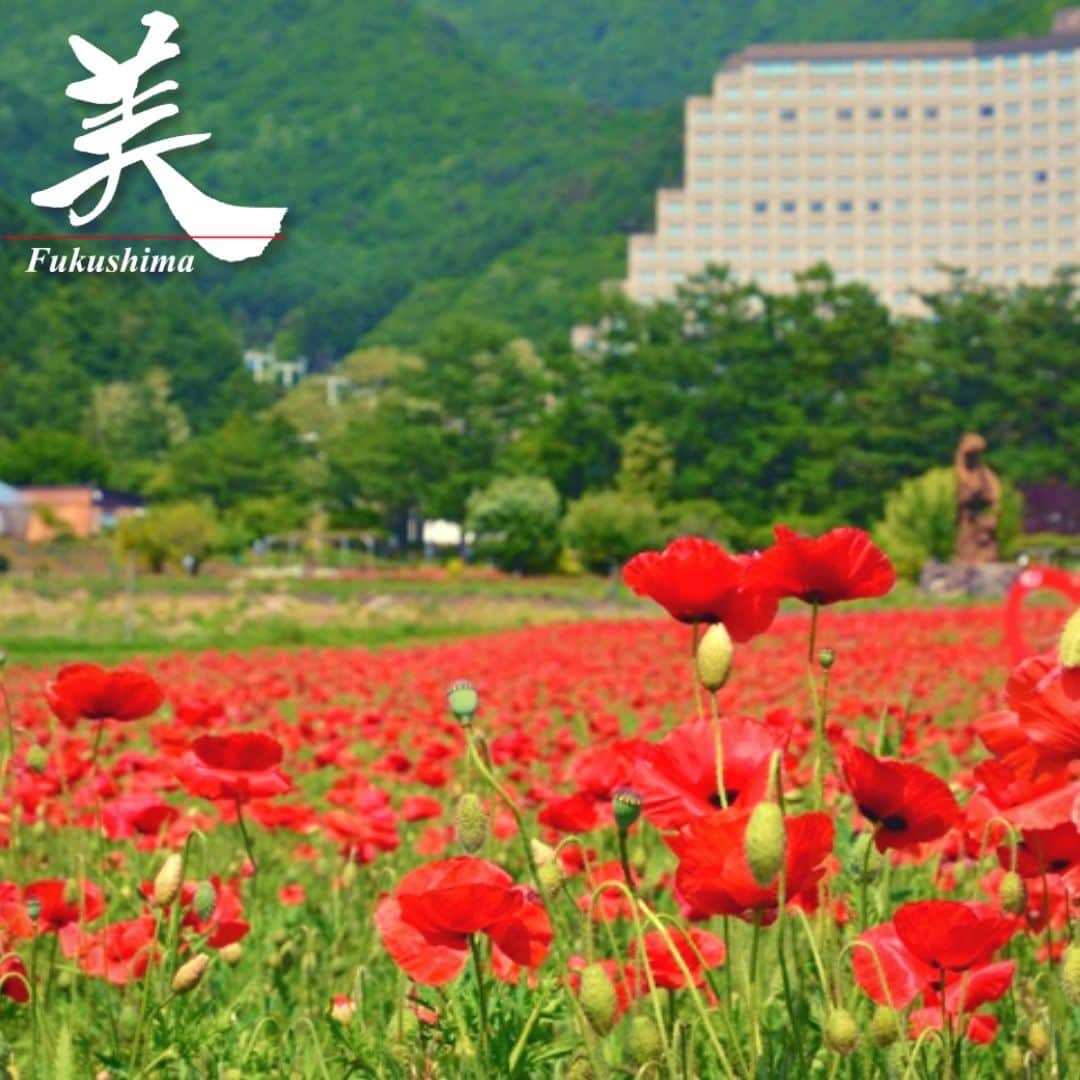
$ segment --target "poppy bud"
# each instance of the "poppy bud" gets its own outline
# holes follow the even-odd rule
[[[1065,622],[1059,643],[1059,660],[1062,667],[1067,668],[1075,668],[1080,667],[1080,608]]]
[[[1061,977],[1066,998],[1074,1005],[1080,1004],[1080,944],[1071,943],[1065,951],[1061,963]]]
[[[41,909],[41,902],[36,898],[31,898],[26,903],[27,914],[31,920],[36,922],[40,915]]]
[[[566,1080],[595,1080],[595,1072],[587,1055],[581,1054],[574,1059],[564,1073]]]
[[[827,1017],[824,1032],[824,1039],[827,1047],[837,1053],[846,1056],[851,1054],[858,1045],[859,1033],[856,1021],[849,1011],[841,1007],[832,1010]]]
[[[695,664],[698,677],[703,687],[711,692],[716,692],[725,684],[729,676],[732,664],[734,649],[730,635],[723,623],[716,623],[709,626],[699,641],[695,656]]]
[[[603,967],[597,963],[590,963],[582,972],[579,999],[583,1011],[591,1026],[598,1035],[603,1036],[610,1032],[614,1024],[618,1003],[615,987]]]
[[[835,653],[833,649],[827,647],[820,650],[818,657],[819,664],[824,671],[829,671],[833,666],[835,662]]]
[[[202,979],[211,958],[206,953],[200,953],[193,957],[182,965],[177,971],[171,983],[171,989],[176,994],[185,994],[196,988]]]
[[[626,1053],[637,1068],[651,1062],[658,1060],[662,1051],[662,1043],[659,1030],[653,1017],[645,1013],[639,1013],[630,1019],[626,1039]]]
[[[895,1010],[885,1005],[879,1005],[875,1011],[870,1024],[870,1035],[875,1046],[882,1049],[891,1045],[900,1037],[900,1027]]]
[[[45,748],[37,744],[33,744],[28,749],[26,755],[26,762],[29,769],[33,772],[39,774],[43,773],[47,767],[48,763],[48,753]]]
[[[874,843],[874,834],[870,832],[861,832],[855,836],[848,866],[849,872],[857,884],[872,884],[880,877],[882,858],[876,851]]]
[[[530,841],[530,846],[534,862],[538,868],[556,860],[556,852],[554,848],[542,841],[532,838]]]
[[[625,834],[640,816],[642,804],[641,796],[637,791],[629,787],[620,787],[613,792],[613,809],[615,821],[619,831]]]
[[[166,858],[153,882],[153,903],[159,907],[163,908],[172,904],[180,892],[182,881],[183,858],[179,853],[172,853]]]
[[[488,836],[488,816],[479,797],[471,792],[466,792],[459,799],[456,807],[455,828],[458,839],[465,851],[470,854],[474,854],[482,848]]]
[[[786,834],[783,814],[778,804],[769,799],[756,804],[750,816],[745,833],[745,853],[754,878],[761,887],[769,886],[785,862]]]
[[[1026,1076],[1027,1071],[1024,1054],[1022,1048],[1016,1044],[1011,1044],[1006,1047],[1004,1055],[1004,1069],[1006,1077],[1018,1079]]]
[[[1031,1023],[1028,1030],[1027,1037],[1028,1047],[1033,1056],[1038,1059],[1046,1057],[1051,1048],[1050,1036],[1045,1024],[1041,1021],[1037,1020]]]
[[[224,962],[230,966],[235,966],[239,963],[243,956],[243,947],[240,942],[231,942],[219,949],[219,955]]]
[[[215,911],[217,899],[213,884],[208,881],[201,881],[197,887],[194,896],[192,905],[196,915],[201,922],[205,922],[211,918]]]
[[[999,887],[999,900],[1002,908],[1007,914],[1018,915],[1023,914],[1026,908],[1027,900],[1027,890],[1022,877],[1015,871],[1009,871],[1004,874]]]
[[[338,995],[333,996],[330,1014],[331,1018],[336,1022],[343,1025],[349,1024],[355,1014],[357,1007],[356,1002],[347,995]]]
[[[537,866],[537,878],[545,897],[550,900],[557,895],[565,880],[561,866],[557,859]]]
[[[478,707],[479,700],[478,695],[473,685],[467,681],[457,681],[450,686],[447,693],[447,698],[450,709],[456,719],[464,725],[469,725]]]

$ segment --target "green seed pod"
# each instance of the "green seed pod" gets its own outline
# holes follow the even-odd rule
[[[537,869],[537,877],[546,898],[550,900],[556,897],[565,880],[561,865],[557,860],[539,865]]]
[[[1061,962],[1061,977],[1066,998],[1074,1005],[1080,1004],[1080,944],[1074,942],[1066,949]]]
[[[873,832],[861,832],[855,837],[848,863],[848,870],[854,880],[857,884],[872,884],[880,878],[883,862],[881,855],[876,851]]]
[[[642,801],[640,794],[635,790],[629,787],[620,787],[614,791],[612,799],[613,811],[617,827],[621,832],[626,833],[638,819],[641,813]]]
[[[1004,1055],[1004,1067],[1005,1075],[1012,1080],[1017,1080],[1025,1076],[1027,1072],[1024,1053],[1021,1047],[1016,1044],[1011,1044],[1006,1047]]]
[[[465,851],[470,854],[474,854],[482,848],[488,836],[489,822],[488,815],[479,797],[471,792],[466,792],[459,799],[456,807],[455,828],[458,839]]]
[[[597,963],[591,963],[582,971],[579,998],[582,1009],[595,1032],[602,1037],[613,1029],[618,1006],[617,994],[614,985],[602,966]]]
[[[1028,1047],[1033,1056],[1038,1059],[1046,1057],[1051,1048],[1050,1034],[1046,1026],[1042,1021],[1036,1020],[1031,1023],[1028,1030],[1027,1037]]]
[[[883,1048],[890,1046],[900,1037],[901,1032],[899,1022],[895,1010],[885,1005],[879,1005],[875,1011],[871,1021],[870,1030],[871,1039],[876,1047]]]
[[[204,881],[197,886],[194,896],[192,906],[199,920],[204,922],[210,919],[214,913],[217,901],[216,893],[212,882]]]
[[[771,884],[784,863],[786,844],[786,834],[783,814],[778,805],[769,799],[756,804],[750,816],[745,835],[745,852],[752,873],[758,884],[764,887]]]
[[[567,1068],[564,1074],[565,1080],[595,1080],[595,1072],[587,1055],[581,1053],[573,1060]]]
[[[645,1013],[640,1013],[631,1018],[627,1027],[625,1048],[630,1061],[638,1068],[648,1063],[658,1060],[662,1052],[662,1042],[659,1030],[653,1017]]]
[[[49,755],[45,748],[37,744],[33,744],[28,749],[26,755],[26,762],[29,769],[33,772],[37,774],[44,772],[48,765]]]
[[[1059,660],[1062,667],[1067,668],[1075,668],[1080,667],[1080,608],[1065,622],[1059,643]]]
[[[699,680],[704,688],[711,692],[719,690],[727,681],[732,666],[734,647],[729,633],[723,623],[715,623],[707,628],[699,641],[695,655],[695,666]]]
[[[472,684],[466,681],[458,681],[451,685],[447,693],[447,698],[450,709],[455,718],[464,725],[470,723],[478,707],[479,701],[478,695]]]
[[[999,891],[999,901],[1004,912],[1014,915],[1020,915],[1025,912],[1027,903],[1027,890],[1023,879],[1016,871],[1007,871],[1001,881]]]
[[[849,1011],[841,1007],[832,1010],[827,1017],[824,1029],[824,1040],[827,1047],[837,1053],[846,1056],[852,1054],[857,1047],[859,1038],[859,1031],[855,1020]]]
[[[819,664],[824,671],[829,671],[833,666],[835,662],[835,651],[827,647],[821,649],[818,655]]]

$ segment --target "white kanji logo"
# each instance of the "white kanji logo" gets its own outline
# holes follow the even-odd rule
[[[277,233],[288,208],[244,207],[221,202],[205,194],[163,159],[166,153],[210,140],[210,133],[173,136],[128,149],[126,144],[152,126],[180,112],[176,104],[163,104],[141,109],[148,100],[178,89],[177,81],[165,80],[139,93],[139,81],[152,67],[179,56],[180,46],[169,40],[179,24],[172,16],[155,10],[140,20],[148,30],[135,56],[121,63],[78,35],[68,38],[75,56],[92,76],[67,86],[66,95],[89,104],[116,107],[81,122],[86,133],[74,139],[74,149],[105,159],[51,187],[32,194],[33,205],[52,208],[69,208],[69,222],[77,228],[94,220],[112,203],[122,171],[133,164],[143,163],[155,181],[174,217],[189,236],[214,257],[231,263],[258,256]],[[72,204],[98,184],[105,185],[95,206],[85,214],[78,213]]]

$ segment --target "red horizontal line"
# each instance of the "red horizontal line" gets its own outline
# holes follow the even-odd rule
[[[284,239],[287,234],[279,234],[267,236],[239,235],[212,235],[189,236],[185,234],[167,235],[122,235],[88,234],[24,235],[4,234],[0,239],[16,241],[41,240],[260,240],[275,240]]]

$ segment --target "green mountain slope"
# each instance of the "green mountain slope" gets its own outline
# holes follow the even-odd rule
[[[452,27],[401,0],[284,0],[239,6],[203,0],[175,0],[168,8],[180,21],[181,58],[151,72],[145,80],[176,77],[181,114],[152,133],[213,132],[208,145],[175,153],[170,161],[211,195],[237,204],[290,206],[285,239],[254,262],[226,266],[195,250],[201,279],[227,307],[269,327],[300,311],[306,347],[342,353],[399,307],[422,311],[433,281],[451,301],[486,276],[508,284],[484,294],[524,331],[538,335],[567,323],[571,298],[594,279],[576,265],[576,251],[612,248],[608,238],[647,224],[656,186],[678,175],[680,134],[677,109],[642,114],[615,110],[515,82],[463,41]],[[0,188],[16,197],[55,182],[92,161],[70,149],[81,118],[93,111],[63,97],[63,88],[82,73],[65,40],[77,32],[118,58],[129,57],[143,37],[137,13],[127,0],[102,0],[91,9],[73,0],[8,0],[0,46],[0,73],[13,90],[0,90],[0,128],[11,133],[0,163]],[[93,227],[108,232],[176,231],[143,169],[131,169],[122,180],[122,194]],[[521,296],[531,277],[520,269],[533,245],[564,250],[557,266],[549,266],[547,299]],[[14,123],[26,110],[26,97],[52,122]],[[597,270],[605,277],[620,272],[616,261],[603,257]],[[65,216],[57,210],[49,218],[62,229]]]
[[[828,3],[786,3],[781,0],[513,0],[423,0],[428,9],[451,20],[468,38],[496,58],[508,70],[529,72],[539,83],[574,90],[592,100],[639,106],[673,101],[707,88],[711,76],[727,54],[751,43],[838,40],[905,39],[973,34],[986,36],[1045,31],[1053,11],[1074,0],[833,0]]]

